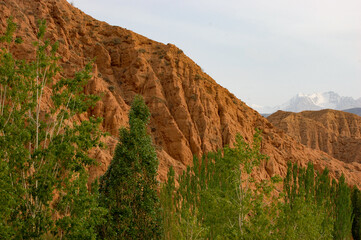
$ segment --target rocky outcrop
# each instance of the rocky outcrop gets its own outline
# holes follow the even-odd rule
[[[64,0],[5,0],[0,3],[0,33],[5,27],[6,18],[12,15],[19,26],[18,35],[23,37],[25,44],[13,48],[16,54],[20,58],[33,58],[31,42],[35,40],[37,18],[46,19],[48,24],[47,37],[52,41],[60,41],[59,53],[64,74],[70,76],[91,59],[95,59],[93,78],[87,87],[86,92],[102,93],[102,99],[89,114],[104,117],[102,128],[113,135],[104,140],[111,146],[107,150],[95,149],[91,154],[101,162],[101,166],[90,170],[91,176],[96,177],[103,173],[109,164],[116,141],[118,129],[127,125],[127,112],[134,96],[139,93],[143,96],[152,114],[149,127],[160,161],[160,180],[164,179],[169,166],[173,165],[179,173],[186,165],[191,164],[193,155],[200,155],[232,143],[236,133],[240,133],[247,141],[251,141],[256,127],[263,130],[263,138],[262,151],[270,156],[270,160],[263,164],[255,178],[263,179],[275,174],[285,175],[287,161],[297,162],[304,166],[311,160],[319,170],[327,166],[335,177],[344,173],[350,184],[359,184],[361,177],[361,164],[347,164],[336,159],[321,151],[311,149],[299,143],[282,131],[276,128],[264,118],[224,88],[219,85],[177,47],[171,44],[162,44],[120,27],[111,26],[104,22],[98,21],[80,11]]]
[[[268,119],[271,123],[280,128],[303,144],[311,148],[320,150],[325,152],[337,159],[347,163],[358,162],[356,163],[361,163],[361,117],[354,114],[341,111],[326,109],[327,110],[315,111],[306,111],[299,113],[295,113],[279,111],[268,117]]]

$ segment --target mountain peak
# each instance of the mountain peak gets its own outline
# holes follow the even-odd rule
[[[293,112],[299,112],[309,110],[315,110],[328,109],[341,110],[361,107],[361,98],[355,100],[354,98],[345,96],[341,96],[337,93],[333,91],[327,91],[329,92],[307,94],[299,93],[286,102],[280,105],[273,107],[264,107],[257,105],[252,105],[256,110],[262,113],[272,113],[278,111],[276,110],[281,110]]]

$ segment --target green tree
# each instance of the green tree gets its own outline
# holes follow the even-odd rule
[[[334,235],[333,233],[334,239],[341,240],[345,239],[349,239],[351,235],[352,223],[352,211],[351,194],[350,189],[346,184],[344,176],[342,175],[339,180],[336,190],[335,199],[335,212]]]
[[[352,231],[352,235],[354,240],[361,240],[361,193],[357,187],[354,187],[353,191],[352,192],[352,198],[353,216]]]
[[[187,168],[179,178],[179,187],[175,190],[173,169],[169,170],[168,180],[162,189],[161,194],[167,196],[161,199],[165,218],[165,239],[269,239],[272,224],[271,219],[274,209],[274,205],[265,202],[271,198],[269,194],[273,188],[272,181],[266,181],[256,184],[251,175],[253,170],[267,157],[260,153],[260,132],[256,131],[252,144],[248,143],[238,134],[233,148],[226,147],[221,151],[210,153],[200,159],[194,156],[193,166]]]
[[[100,227],[100,232],[102,237],[108,239],[159,239],[161,232],[161,218],[159,200],[157,193],[158,183],[156,179],[158,164],[157,156],[146,127],[150,117],[150,113],[141,96],[136,96],[132,104],[129,114],[129,129],[125,128],[121,128],[119,134],[119,142],[116,148],[114,157],[107,171],[100,179],[100,201],[103,206],[109,209],[109,216],[106,223]]]
[[[345,182],[343,174],[339,179],[337,183],[334,178],[331,182],[327,168],[321,173],[315,173],[312,164],[309,163],[306,169],[299,167],[295,164],[288,163],[288,167],[287,174],[284,180],[284,189],[285,199],[284,203],[280,203],[281,209],[277,226],[279,238],[298,239],[349,239],[351,234],[352,220],[352,210],[350,189]],[[357,202],[357,196],[353,196],[353,202]],[[357,211],[354,210],[354,217]]]
[[[289,162],[286,176],[284,179],[284,202],[279,202],[279,216],[277,220],[278,222],[276,226],[278,238],[283,239],[331,239],[332,237],[333,226],[334,221],[332,208],[330,208],[332,202],[330,182],[327,169],[324,170],[322,174],[315,173],[313,166],[309,161],[307,168],[298,167],[297,164],[292,164]]]
[[[100,145],[100,135],[99,126],[101,119],[91,119],[87,121],[77,122],[77,115],[86,112],[99,98],[95,96],[84,94],[84,87],[90,78],[91,66],[87,65],[85,69],[77,73],[73,79],[59,79],[60,69],[57,64],[57,43],[51,45],[44,37],[46,27],[44,21],[39,22],[38,40],[34,43],[37,58],[33,61],[19,60],[15,59],[11,53],[12,45],[22,43],[21,39],[13,37],[17,25],[9,18],[6,33],[0,37],[0,153],[0,237],[12,239],[34,239],[50,235],[67,238],[74,236],[84,239],[94,239],[96,235],[96,226],[105,213],[105,209],[99,208],[96,199],[96,193],[92,193],[87,190],[87,166],[94,164],[94,159],[88,158],[88,151],[92,148]],[[48,105],[44,108],[45,95],[49,96],[47,100]]]
[[[160,202],[162,206],[162,222],[164,227],[163,238],[166,239],[176,239],[174,226],[176,226],[175,221],[176,223],[177,219],[175,215],[175,205],[173,197],[175,189],[175,173],[173,167],[170,167],[168,171],[167,177],[167,181],[162,186],[160,197]]]
[[[308,202],[303,198],[297,195],[293,200],[292,205],[285,204],[279,203],[279,214],[277,218],[277,223],[275,226],[274,231],[275,239],[292,239],[296,240],[301,239],[332,239],[333,224],[324,225],[325,220],[328,216],[327,211],[324,206],[319,206],[314,202]]]
[[[284,191],[278,194],[273,185],[281,179],[277,175],[269,181],[262,181],[256,182],[252,177],[252,172],[266,157],[260,153],[260,134],[256,132],[252,145],[248,144],[238,135],[233,148],[226,147],[221,151],[204,156],[200,159],[194,157],[193,167],[188,167],[178,179],[179,187],[175,189],[173,168],[169,170],[168,179],[161,191],[165,232],[164,239],[323,239],[347,239],[350,235],[351,214],[349,189],[342,176],[337,183],[334,179],[331,183],[327,168],[321,173],[315,172],[313,166],[310,162],[306,168],[300,167],[296,164],[288,163],[287,174],[284,180]],[[353,202],[357,202],[357,197],[353,197]]]

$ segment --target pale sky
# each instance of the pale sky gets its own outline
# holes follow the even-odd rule
[[[217,82],[249,105],[273,106],[285,102],[299,92],[307,93],[334,91],[342,96],[361,97],[361,0],[195,0],[69,0],[78,8],[95,18],[120,27],[126,28],[156,41],[174,44],[180,48]]]

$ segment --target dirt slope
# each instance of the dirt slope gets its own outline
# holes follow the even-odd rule
[[[356,162],[361,163],[361,117],[354,114],[341,111],[326,109],[327,110],[315,111],[306,111],[299,113],[295,113],[279,111],[268,117],[268,119],[271,123],[280,128],[303,144],[314,149],[322,150],[335,158],[347,163]]]
[[[112,152],[116,143],[116,136],[119,128],[126,125],[129,106],[135,94],[142,94],[152,114],[149,130],[155,143],[160,161],[160,178],[164,179],[169,166],[173,165],[179,171],[192,162],[192,156],[216,149],[232,142],[237,131],[247,140],[251,140],[256,127],[264,131],[262,150],[270,156],[270,160],[263,165],[256,177],[262,179],[274,174],[284,175],[287,161],[297,162],[304,166],[308,161],[314,162],[318,170],[326,166],[337,176],[344,172],[350,184],[361,183],[361,163],[347,164],[337,160],[323,152],[305,147],[281,131],[275,128],[264,118],[224,88],[219,85],[179,49],[170,43],[166,45],[152,40],[120,27],[111,26],[104,22],[98,21],[80,11],[64,0],[6,0],[0,2],[0,32],[4,31],[6,18],[12,15],[20,25],[19,34],[26,41],[15,49],[17,57],[33,58],[31,42],[35,40],[37,18],[46,18],[48,25],[48,37],[53,41],[57,40],[61,43],[59,53],[62,57],[61,63],[66,75],[72,75],[74,71],[81,68],[90,59],[96,57],[94,73],[94,77],[87,89],[88,92],[105,94],[91,114],[104,117],[103,128],[111,133],[112,137],[105,139],[110,146],[108,150],[97,150],[92,153],[103,165],[90,171],[93,178],[104,172],[110,161]]]

